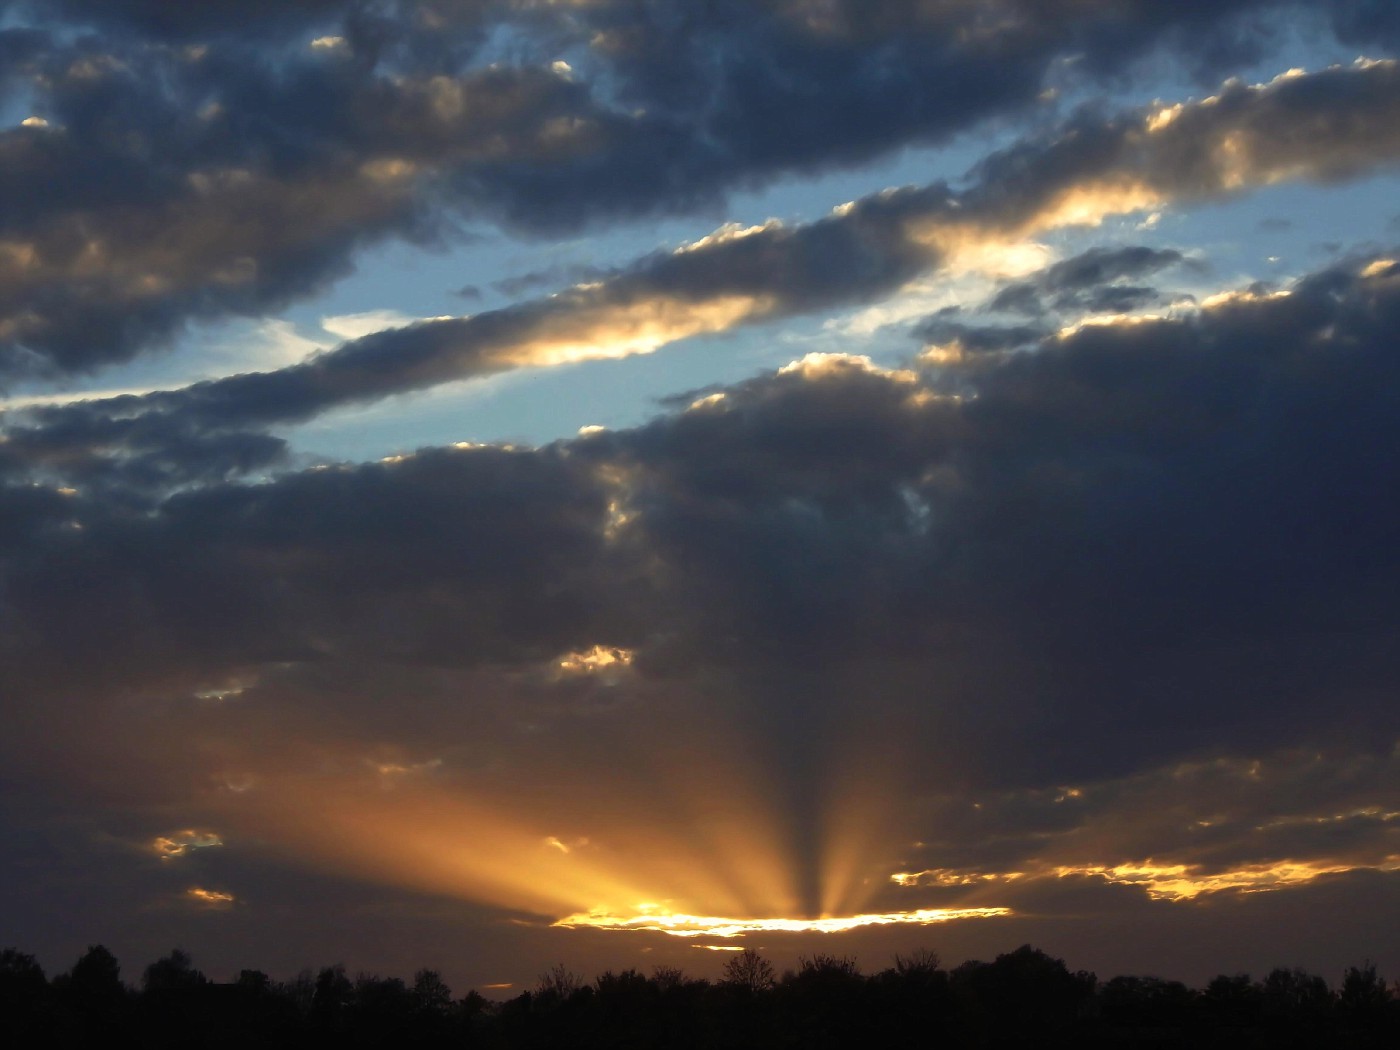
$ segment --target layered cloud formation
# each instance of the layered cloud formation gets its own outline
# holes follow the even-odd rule
[[[9,218],[1,241],[0,364],[11,377],[89,370],[166,344],[190,320],[270,312],[348,272],[360,247],[387,238],[450,240],[461,225],[494,224],[541,233],[694,208],[752,181],[862,162],[911,144],[936,144],[985,120],[1028,111],[1066,75],[1073,84],[1123,74],[1132,61],[1160,49],[1188,52],[1209,75],[1250,51],[1276,18],[1306,15],[1363,42],[1394,39],[1395,27],[1380,6],[1354,0],[1315,4],[1254,0],[1197,4],[1149,0],[1046,3],[886,0],[876,4],[734,0],[708,4],[564,3],[446,0],[421,4],[330,0],[306,4],[215,3],[178,13],[159,3],[9,3],[0,54],[8,97],[33,111],[0,139],[5,199],[26,203]],[[1205,177],[1230,180],[1281,172],[1265,150]],[[1330,161],[1319,148],[1304,163],[1338,174],[1367,161],[1364,145],[1354,144]],[[1240,129],[1246,149],[1268,131]]]

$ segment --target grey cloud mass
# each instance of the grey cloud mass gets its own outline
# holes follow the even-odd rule
[[[641,651],[649,673],[735,660],[888,660],[939,693],[930,717],[1022,723],[1027,735],[1003,739],[993,779],[1083,777],[1108,732],[1122,735],[1114,761],[1167,760],[1208,732],[1216,742],[1289,744],[1309,725],[1323,689],[1338,733],[1388,725],[1371,692],[1394,669],[1395,515],[1379,504],[1394,490],[1396,364],[1389,335],[1400,315],[1395,265],[1357,265],[1314,274],[1279,296],[1242,294],[1180,319],[1087,327],[1049,338],[1031,355],[976,357],[922,379],[839,358],[816,360],[627,432],[597,434],[536,450],[432,449],[397,463],[313,470],[257,486],[216,484],[127,510],[99,492],[8,487],[7,666],[25,682],[167,675],[177,666],[212,668],[351,657],[464,665],[540,659],[599,640]],[[1256,719],[1257,695],[1238,695],[1242,680],[1268,695],[1268,723]],[[996,649],[1019,654],[988,679],[985,658]],[[1080,725],[1096,725],[1092,754],[1081,754]],[[1269,638],[1310,638],[1282,653]],[[1036,710],[1053,711],[1058,731],[1037,721]],[[933,666],[919,662],[930,645],[944,654]]]
[[[1096,312],[1126,312],[1158,301],[1159,295],[1155,288],[1119,282],[1143,278],[1184,262],[1184,255],[1177,250],[1132,246],[1117,249],[1092,248],[1077,256],[1055,263],[1030,279],[1011,283],[997,292],[985,305],[985,310],[1035,316],[1046,312],[1044,297],[1048,297],[1054,309]]]
[[[884,297],[960,251],[1165,202],[1216,198],[1287,178],[1339,179],[1393,163],[1400,153],[1400,74],[1392,61],[1284,78],[1256,88],[1232,82],[1206,101],[1103,120],[1084,116],[1050,134],[1007,149],[980,165],[978,182],[959,194],[942,185],[888,191],[856,202],[813,224],[722,231],[683,250],[649,256],[615,275],[544,298],[464,318],[430,321],[366,336],[279,372],[238,375],[174,391],[30,411],[12,433],[7,454],[16,461],[93,460],[94,473],[126,469],[108,459],[132,457],[139,471],[158,460],[165,441],[207,443],[215,433],[305,420],[332,408],[498,371],[644,353],[687,336]],[[1135,286],[1103,288],[1092,296],[1074,289],[1098,278],[1148,272],[1180,257],[1169,252],[1119,249],[1060,262],[1040,280],[1061,306],[1122,308],[1150,302],[1152,291]],[[275,442],[219,439],[210,448],[213,472],[260,466],[279,451]],[[174,452],[199,464],[199,450]],[[178,481],[184,468],[172,462],[169,477]]]
[[[1311,10],[1359,41],[1388,40],[1382,18],[1356,2],[1301,4],[1274,1],[998,3],[995,16],[978,4],[893,1],[871,4],[780,2],[535,4],[495,2],[248,4],[73,3],[11,3],[3,56],[12,92],[24,91],[40,123],[0,132],[0,199],[10,202],[0,249],[0,368],[12,379],[91,371],[168,344],[191,322],[271,313],[349,273],[361,248],[388,238],[449,241],[463,224],[496,224],[538,234],[586,228],[599,222],[712,207],[734,188],[865,162],[911,144],[935,144],[985,121],[1028,113],[1054,75],[1113,76],[1156,48],[1188,55],[1211,70],[1249,48],[1262,18]],[[1206,33],[1218,55],[1195,46]]]

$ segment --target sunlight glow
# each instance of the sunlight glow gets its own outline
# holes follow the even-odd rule
[[[720,332],[771,313],[777,304],[771,296],[734,294],[696,302],[661,296],[624,304],[602,303],[591,306],[584,304],[541,318],[527,338],[492,355],[498,367],[553,367],[589,361],[610,360],[651,353],[664,346],[689,337]],[[585,285],[571,290],[577,294]]]
[[[738,222],[727,223],[709,234],[695,241],[684,244],[675,249],[673,254],[680,255],[706,249],[728,242],[742,239],[771,230],[783,228],[783,224],[780,220],[771,218],[761,224],[746,226]]]
[[[162,860],[168,860],[186,855],[196,850],[223,846],[223,841],[219,834],[211,832],[202,832],[190,829],[173,832],[170,836],[157,837],[150,846]]]
[[[590,649],[566,654],[557,662],[560,675],[577,675],[620,670],[633,664],[634,654],[630,650],[594,644]]]
[[[235,902],[235,897],[231,894],[224,892],[195,887],[188,890],[186,896],[197,903],[208,907],[219,908],[229,906]]]
[[[928,925],[962,919],[1011,916],[1010,908],[998,907],[951,909],[928,909],[812,919],[761,918],[738,919],[655,912],[643,907],[638,915],[628,917],[596,912],[580,913],[558,920],[553,926],[568,928],[585,927],[608,930],[657,932],[679,937],[711,936],[725,938],[740,937],[750,933],[769,932],[802,933],[806,932],[837,933],[868,926],[903,924]]]
[[[1202,894],[1225,890],[1237,890],[1243,892],[1265,892],[1308,883],[1324,876],[1357,870],[1357,865],[1343,863],[1282,861],[1276,863],[1247,865],[1231,870],[1209,874],[1201,873],[1199,865],[1121,865],[1110,868],[1063,868],[1054,870],[1056,875],[1098,875],[1110,882],[1144,887],[1151,898],[1166,900],[1190,900]],[[1400,870],[1400,856],[1392,856],[1379,866],[1379,870],[1390,871]]]

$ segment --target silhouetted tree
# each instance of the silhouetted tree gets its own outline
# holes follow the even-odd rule
[[[267,974],[261,971],[248,969],[242,969],[239,973],[235,983],[240,988],[251,993],[259,994],[271,992],[273,986],[271,980]]]
[[[972,1038],[992,1039],[1010,1045],[1057,1045],[1092,1000],[1096,984],[1095,975],[1083,972],[1070,973],[1062,960],[1056,959],[1026,944],[1012,952],[1001,955],[992,963],[966,962],[952,973],[953,990],[963,1005]]]
[[[412,994],[415,1007],[419,1012],[439,1015],[446,1014],[452,1005],[452,993],[450,988],[443,980],[439,972],[431,969],[420,969],[415,973]]]
[[[925,979],[940,972],[941,961],[937,952],[920,948],[907,955],[895,954],[893,971],[903,978]]]
[[[766,991],[772,988],[776,982],[775,973],[772,964],[753,949],[745,949],[730,956],[723,965],[723,984],[741,990],[751,995]]]
[[[120,964],[112,953],[103,945],[90,946],[66,975],[65,984],[72,993],[78,996],[91,999],[117,999],[125,997],[125,988],[120,979]]]
[[[582,978],[561,962],[539,977],[536,988],[535,997],[546,1005],[564,1002],[580,991],[584,983]]]
[[[1147,1028],[1181,1027],[1189,1021],[1195,994],[1182,983],[1149,976],[1125,976],[1113,977],[1102,986],[1099,993],[1102,1015],[1105,1021],[1116,1026]]]
[[[859,1042],[868,1022],[864,1005],[866,984],[853,957],[818,954],[800,959],[798,971],[785,974],[779,988],[779,1006],[782,1016],[782,1028],[795,1045],[806,1047],[842,1047]]]
[[[1359,967],[1349,967],[1345,970],[1338,998],[1338,1007],[1348,1019],[1365,1023],[1372,1023],[1384,1016],[1391,999],[1390,991],[1384,979],[1379,975],[1375,964],[1368,959]]]
[[[88,948],[69,972],[54,979],[54,989],[59,1007],[72,1025],[76,1026],[75,1040],[79,1042],[97,1037],[98,1033],[114,1034],[120,1031],[128,1020],[129,1006],[127,990],[120,980],[120,966],[114,955],[103,945],[95,945]]]
[[[665,993],[681,988],[685,983],[684,973],[679,967],[669,966],[655,966],[653,970],[651,980],[660,992]]]
[[[309,968],[301,971],[288,982],[278,983],[274,989],[279,996],[292,1004],[300,1016],[307,1018],[311,1017],[314,1011],[317,980]]]
[[[1331,992],[1323,978],[1300,968],[1276,968],[1268,974],[1263,983],[1263,1007],[1266,1020],[1289,1025],[1311,1025],[1325,1018],[1332,1004]]]
[[[148,965],[143,974],[142,987],[145,992],[165,992],[183,990],[208,984],[208,980],[204,974],[193,967],[191,956],[177,947],[168,955]]]
[[[1223,975],[1212,978],[1200,999],[1205,1015],[1214,1026],[1242,1027],[1257,1024],[1261,1018],[1263,997],[1262,989],[1247,974]]]
[[[50,989],[42,968],[34,957],[11,948],[0,951],[0,1037],[11,1046],[25,1046],[35,1044],[44,1028],[51,1024],[51,1000]]]
[[[896,955],[893,966],[881,972],[874,980],[875,997],[872,1012],[874,1016],[876,1040],[880,1045],[903,1045],[941,1039],[954,1013],[948,973],[941,968],[939,956],[930,950],[920,949],[908,955]]]
[[[416,1018],[414,1001],[409,990],[402,979],[361,973],[355,978],[352,1004],[348,1012],[350,1042],[366,1046],[389,1046],[396,1039],[402,1041],[407,1037]]]
[[[316,1025],[326,1031],[335,1031],[342,1025],[346,1012],[352,1003],[354,996],[354,986],[347,976],[343,964],[338,964],[321,969],[315,980],[311,1003],[311,1016]]]
[[[645,1001],[651,998],[655,990],[648,980],[633,968],[616,973],[610,970],[606,971],[595,979],[594,986],[599,997],[639,1001]]]
[[[800,957],[796,980],[825,985],[847,985],[861,980],[861,974],[856,960],[852,957],[818,953],[810,957]]]
[[[352,983],[338,964],[281,985],[250,969],[228,984],[209,982],[179,949],[146,967],[139,997],[123,987],[116,959],[102,946],[89,948],[70,971],[48,982],[35,959],[11,948],[0,953],[0,1047],[68,1049],[114,1044],[152,1050],[359,1050],[363,1048],[487,1050],[843,1050],[848,1047],[1049,1048],[1152,1048],[1386,1050],[1400,1045],[1400,1004],[1370,961],[1347,969],[1336,997],[1321,978],[1298,969],[1276,969],[1260,984],[1243,975],[1217,977],[1201,992],[1155,977],[1117,976],[1097,990],[1093,974],[1069,972],[1063,962],[1027,945],[987,963],[970,961],[948,974],[931,952],[896,958],[893,966],[869,978],[850,957],[814,954],[775,983],[772,965],[752,949],[727,958],[723,984],[687,979],[675,967],[659,967],[649,979],[634,970],[606,971],[588,984],[562,964],[542,975],[539,987],[499,1006],[472,992],[456,1003],[437,971],[419,970],[410,986],[401,979],[361,973]]]
[[[35,957],[12,948],[0,950],[0,1002],[8,1003],[22,998],[41,995],[47,987],[47,981],[42,968]]]

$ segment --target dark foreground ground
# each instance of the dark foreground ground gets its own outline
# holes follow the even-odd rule
[[[247,970],[233,984],[210,983],[179,950],[145,968],[139,991],[122,983],[118,961],[103,947],[90,948],[68,972],[48,978],[32,957],[12,949],[0,953],[0,1045],[14,1047],[281,1048],[620,1048],[791,1048],[944,1047],[1263,1048],[1267,1047],[1400,1048],[1400,992],[1367,965],[1350,968],[1337,988],[1303,970],[1277,969],[1258,982],[1246,975],[1220,976],[1200,990],[1150,977],[1120,976],[1102,982],[1026,945],[989,963],[971,961],[947,971],[932,954],[903,959],[879,973],[862,974],[851,959],[818,955],[779,977],[763,957],[748,951],[730,957],[721,982],[690,979],[677,970],[607,972],[588,983],[560,965],[541,977],[537,989],[497,1004],[473,992],[457,999],[434,971],[420,971],[411,982],[363,974],[351,978],[337,965],[281,983]]]

